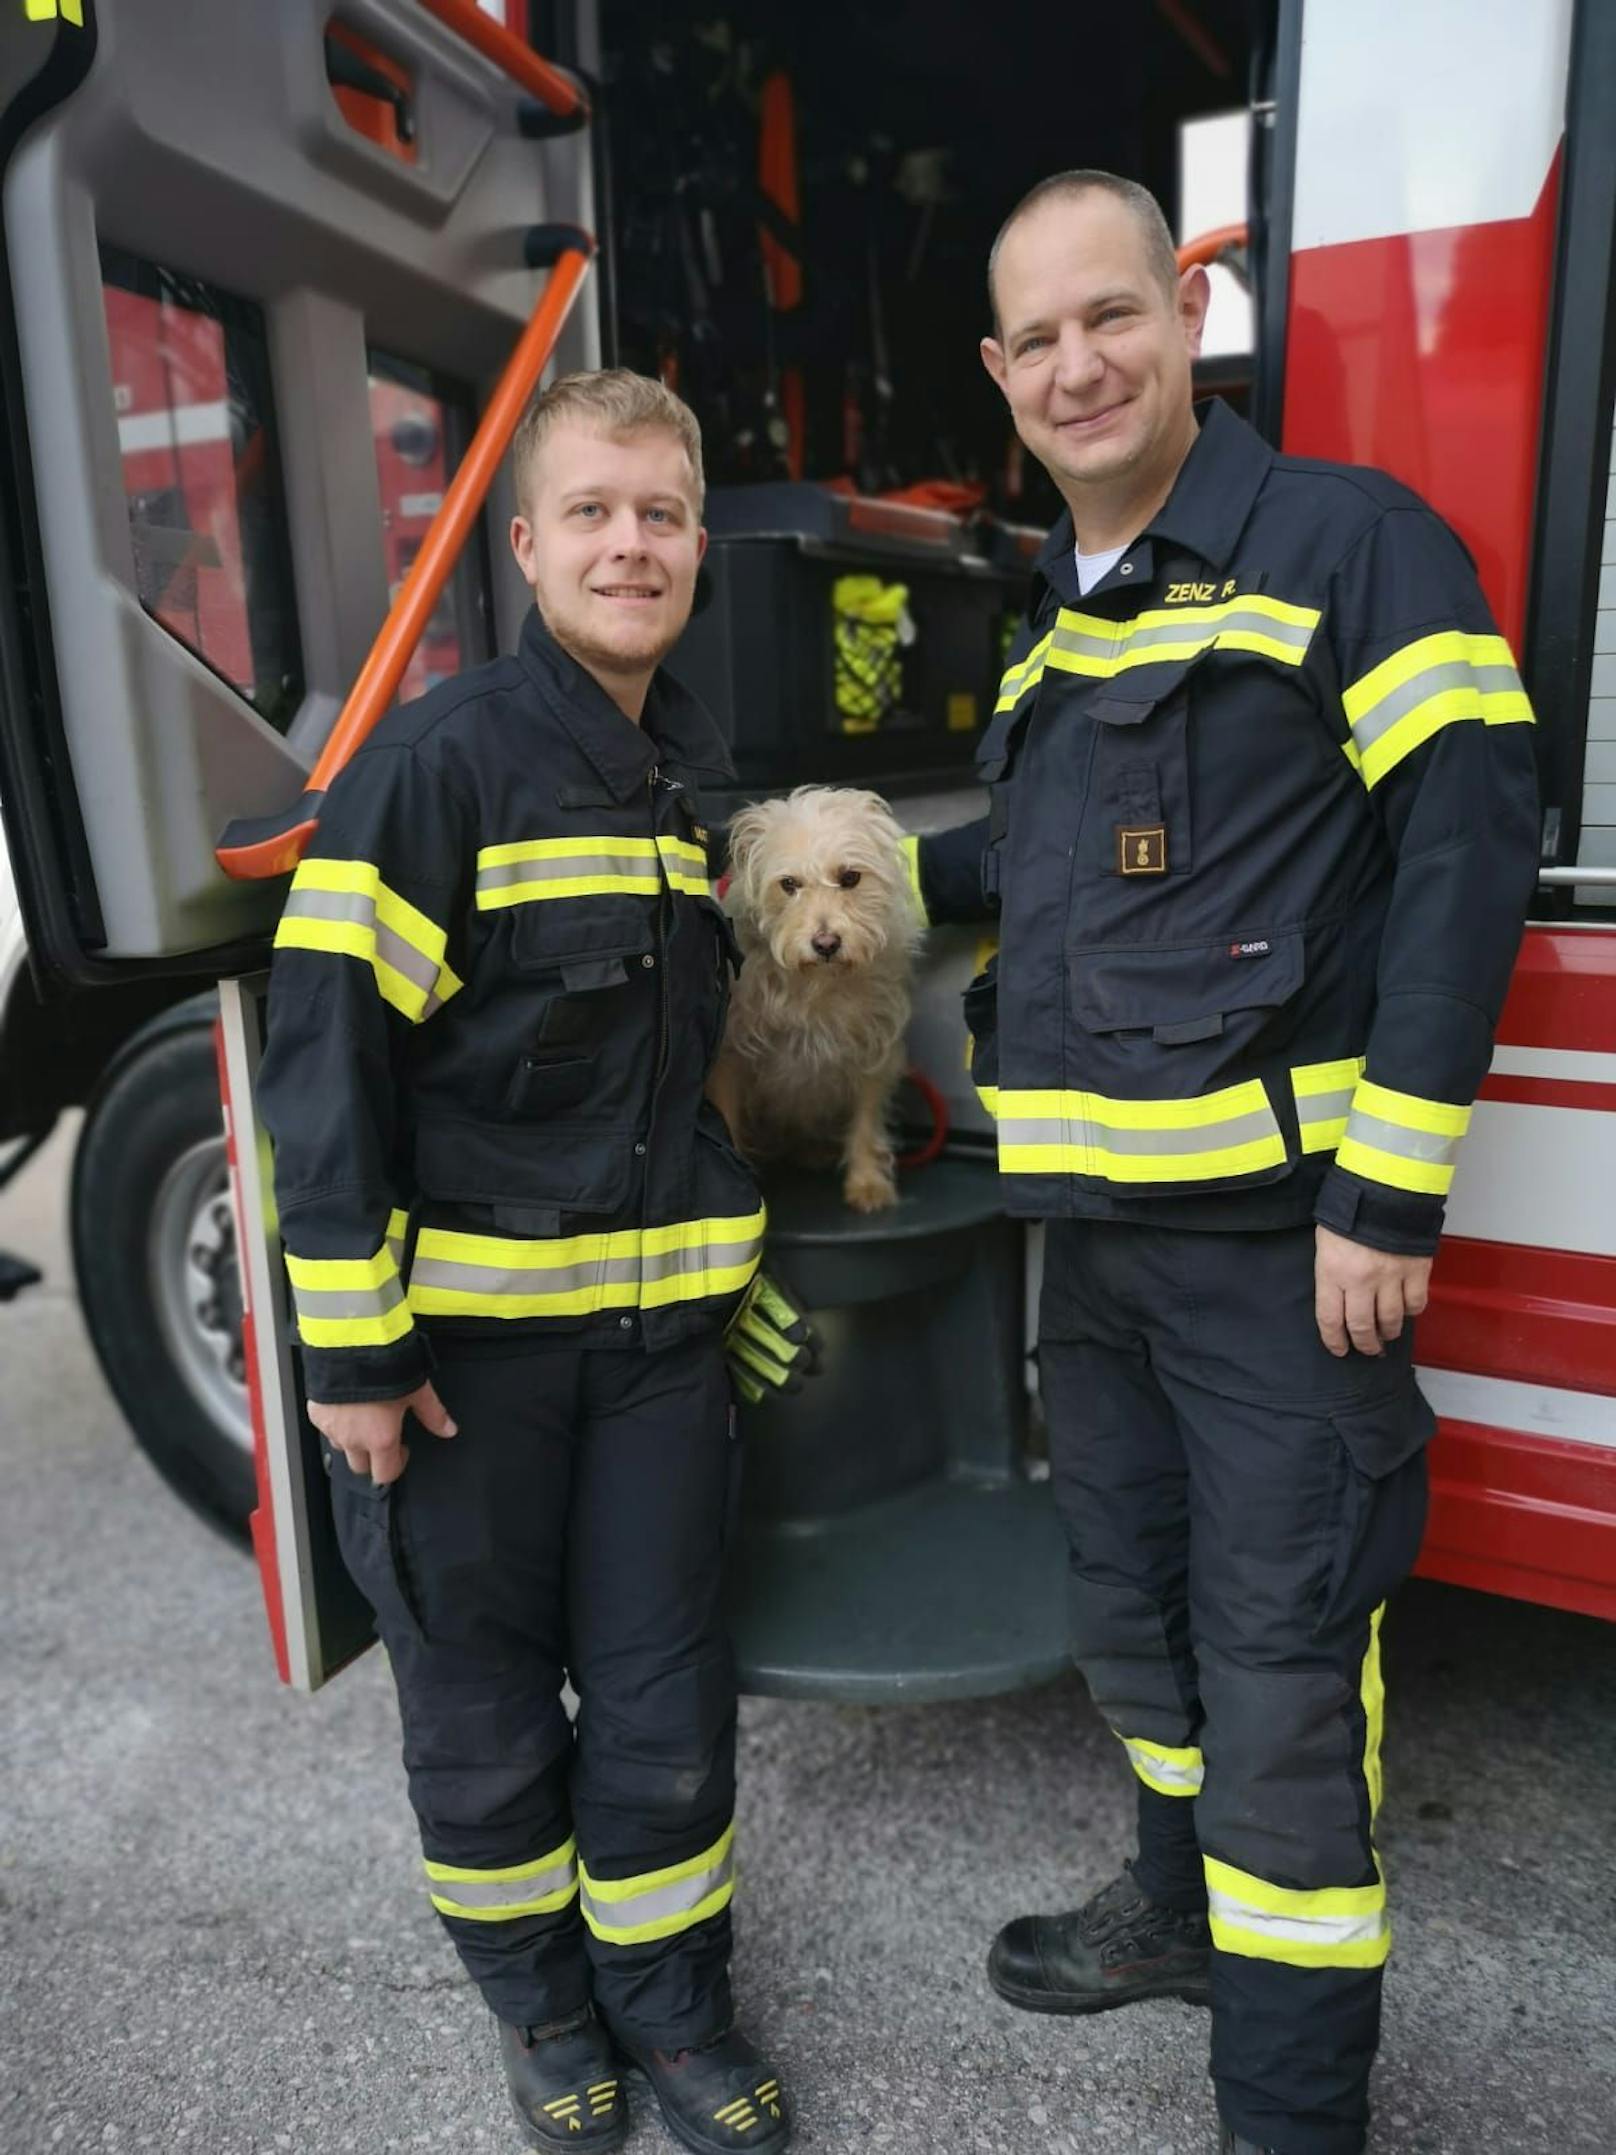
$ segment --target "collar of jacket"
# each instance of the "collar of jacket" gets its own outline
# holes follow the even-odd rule
[[[1123,558],[1130,562],[1141,589],[1155,576],[1153,540],[1159,539],[1193,554],[1212,570],[1226,569],[1273,462],[1273,452],[1264,440],[1220,399],[1212,399],[1200,410],[1200,428],[1166,502]],[[1074,523],[1069,510],[1063,513],[1033,563],[1029,614],[1036,618],[1046,585],[1066,607],[1082,604],[1076,584]],[[1109,588],[1113,569],[1101,588]]]
[[[662,666],[653,675],[640,724],[630,720],[595,679],[556,643],[534,606],[526,615],[519,643],[519,661],[553,713],[616,801],[625,801],[642,790],[652,769],[665,761],[718,780],[733,781],[736,773],[725,741],[707,708]]]

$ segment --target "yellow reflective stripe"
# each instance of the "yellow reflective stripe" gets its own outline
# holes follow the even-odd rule
[[[384,1235],[384,1247],[392,1256],[396,1265],[401,1265],[408,1231],[408,1212],[396,1207],[389,1215]]]
[[[1204,1757],[1198,1747],[1167,1747],[1113,1730],[1123,1745],[1134,1771],[1141,1781],[1158,1793],[1175,1798],[1192,1797],[1199,1793],[1204,1779]]]
[[[1370,1886],[1305,1890],[1281,1888],[1209,1856],[1204,1859],[1213,1945],[1220,1951],[1302,1967],[1372,1967],[1384,1964],[1391,1945],[1383,1876]]]
[[[312,858],[299,864],[275,936],[276,949],[295,948],[353,957],[372,968],[380,995],[413,1022],[419,1022],[459,990],[461,981],[446,962],[447,932],[385,884],[373,863]]]
[[[712,896],[712,886],[705,849],[694,843],[669,836],[657,838],[656,845],[671,889],[693,896]]]
[[[1301,1148],[1304,1154],[1336,1150],[1346,1131],[1355,1090],[1366,1063],[1361,1055],[1292,1068],[1291,1081],[1297,1110]]]
[[[999,1125],[998,1162],[1002,1173],[1075,1174],[1127,1184],[1208,1180],[1260,1172],[1285,1162],[1284,1141],[1262,1082],[1253,1079],[1211,1094],[1168,1100],[1118,1100],[1078,1091],[981,1089],[984,1101],[993,1090],[992,1110]]]
[[[396,1262],[390,1250],[384,1246],[368,1259],[310,1260],[287,1253],[287,1270],[295,1287],[328,1292],[382,1287],[398,1275]]]
[[[1012,709],[1024,693],[1041,678],[1053,634],[1050,630],[1033,646],[1024,659],[1006,669],[1002,676],[999,693],[995,707],[996,714]]]
[[[900,838],[900,852],[903,860],[906,878],[913,897],[916,910],[922,921],[929,921],[921,883],[919,864],[920,835],[911,833]]]
[[[604,852],[654,861],[657,855],[656,841],[648,837],[622,836],[569,836],[559,838],[516,841],[480,848],[476,856],[476,870],[531,862],[588,859]]]
[[[1532,722],[1533,714],[1505,638],[1450,630],[1422,637],[1399,649],[1345,689],[1341,701],[1351,729],[1355,763],[1366,787],[1370,789],[1428,738],[1451,723],[1469,721],[1498,725]]]
[[[635,1944],[674,1935],[719,1913],[732,1900],[734,1887],[733,1821],[715,1843],[698,1855],[677,1864],[616,1881],[593,1879],[585,1864],[579,1863],[581,1911],[593,1935],[612,1944]]]
[[[1412,1192],[1442,1196],[1451,1188],[1459,1143],[1469,1126],[1471,1108],[1403,1093],[1362,1079],[1356,1087],[1347,1128],[1337,1151],[1338,1164],[1367,1179]]]
[[[1371,1823],[1378,1814],[1383,1796],[1382,1750],[1385,1696],[1380,1654],[1380,1631],[1385,1606],[1382,1602],[1371,1615],[1369,1640],[1361,1671],[1360,1696],[1365,1716],[1366,1731],[1363,1770],[1369,1796]]]
[[[413,1322],[407,1301],[401,1298],[392,1308],[375,1317],[322,1318],[298,1312],[298,1335],[305,1345],[317,1348],[385,1346],[412,1330]]]
[[[385,1243],[371,1257],[363,1259],[311,1259],[286,1253],[286,1267],[292,1286],[299,1336],[305,1345],[318,1348],[385,1346],[408,1332],[413,1327],[393,1250]]]
[[[1251,652],[1282,664],[1301,666],[1320,618],[1319,610],[1253,593],[1202,605],[1152,609],[1121,621],[1062,608],[1053,628],[1002,678],[996,712],[1010,711],[1050,668],[1102,680],[1143,665],[1186,662],[1210,649]]]
[[[590,1315],[607,1309],[654,1308],[741,1291],[755,1275],[761,1256],[767,1213],[761,1208],[750,1215],[696,1220],[648,1229],[632,1228],[541,1240],[523,1240],[424,1227],[417,1240],[408,1291],[409,1307],[418,1314],[482,1316],[497,1318]]]
[[[426,1858],[424,1862],[432,1903],[441,1914],[481,1922],[507,1921],[523,1916],[551,1912],[567,1905],[578,1892],[575,1841],[570,1837],[559,1848],[521,1865],[483,1869],[446,1865]],[[452,1886],[456,1891],[430,1890]]]

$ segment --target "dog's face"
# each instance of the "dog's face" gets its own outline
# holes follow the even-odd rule
[[[920,930],[900,851],[901,830],[883,801],[873,793],[849,788],[801,787],[786,798],[751,805],[735,818],[730,829],[731,884],[727,903],[745,932],[763,946],[782,970],[865,966],[895,947],[912,951]]]

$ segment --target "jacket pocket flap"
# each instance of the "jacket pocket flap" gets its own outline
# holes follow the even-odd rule
[[[1382,1402],[1331,1410],[1328,1417],[1358,1472],[1367,1479],[1378,1480],[1390,1475],[1429,1442],[1436,1429],[1436,1417],[1418,1387],[1411,1385],[1407,1392]]]
[[[1155,1028],[1181,1040],[1209,1037],[1199,1026],[1237,1011],[1278,1007],[1295,994],[1303,979],[1303,941],[1299,930],[1281,935],[1236,938],[1187,948],[1116,949],[1078,954],[1072,961],[1072,1005],[1079,1022],[1092,1033]]]
[[[415,1133],[415,1171],[422,1197],[455,1203],[550,1206],[569,1211],[610,1212],[626,1203],[634,1170],[634,1133],[611,1126],[591,1126],[570,1119],[563,1123],[535,1126],[455,1120],[422,1123]]]
[[[556,969],[588,960],[635,957],[651,950],[654,939],[653,907],[645,898],[633,895],[594,895],[587,897],[528,902],[513,909],[511,956],[513,964],[523,971]]]

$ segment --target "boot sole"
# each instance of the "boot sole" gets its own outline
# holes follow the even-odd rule
[[[1185,1982],[1145,1985],[1116,1993],[1059,1993],[1029,1989],[1002,1980],[990,1971],[988,1980],[993,1991],[1004,2001],[1021,2010],[1068,2017],[1084,2016],[1158,1999],[1177,1999],[1193,2006],[1210,2007],[1210,1986]]]
[[[513,2095],[511,2099],[512,2113],[530,2146],[546,2151],[546,2155],[579,2155],[603,2155],[622,2146],[628,2138],[632,2121],[626,2115],[616,2129],[608,2136],[586,2139],[581,2133],[554,2137],[535,2126]]]
[[[617,2046],[620,2059],[625,2068],[648,2086],[665,2126],[682,2145],[697,2155],[739,2155],[732,2144],[716,2141],[698,2132],[663,2103],[655,2081],[648,2069],[618,2042]],[[792,2126],[788,2121],[784,2131],[774,2139],[748,2145],[758,2145],[775,2155],[788,2144],[792,2136]]]

